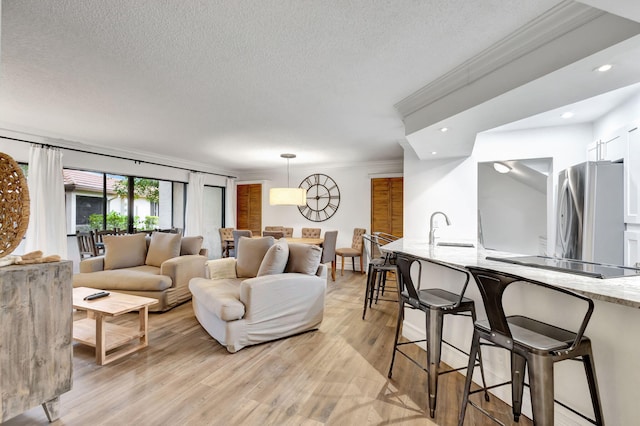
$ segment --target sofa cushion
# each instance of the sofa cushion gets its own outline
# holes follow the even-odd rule
[[[104,269],[111,270],[143,265],[145,264],[145,259],[147,252],[145,238],[145,234],[134,234],[130,235],[105,235],[103,238],[105,248]]]
[[[312,275],[315,275],[320,264],[322,250],[319,246],[297,243],[291,243],[289,246],[289,258],[285,270],[288,273],[300,273]]]
[[[193,296],[193,298],[197,300],[199,305],[207,307],[205,308],[214,314],[220,319],[224,321],[233,321],[243,318],[245,311],[245,305],[240,301],[239,294],[239,288],[241,280],[235,279],[222,279],[214,281],[202,278],[192,278],[189,283],[189,288]]]
[[[284,272],[289,256],[289,250],[288,245],[285,239],[280,239],[274,243],[274,245],[269,248],[264,257],[260,265],[257,276],[280,274]]]
[[[74,287],[88,287],[106,290],[161,291],[165,290],[171,287],[172,281],[170,277],[159,274],[159,268],[145,265],[133,268],[129,268],[86,273],[81,273],[73,275],[73,283]]]
[[[175,234],[158,232],[154,232],[152,235],[145,263],[148,265],[160,267],[163,262],[169,259],[180,256],[181,240],[181,234]]]
[[[189,236],[187,237],[182,237],[181,241],[180,256],[187,255],[198,255],[202,247],[203,241],[203,236]]]
[[[267,251],[274,243],[274,238],[272,237],[251,238],[245,237],[240,237],[238,241],[237,254],[236,272],[238,277],[252,278],[256,276],[260,267],[262,261]]]
[[[236,278],[236,258],[221,258],[207,261],[206,266],[208,269],[208,276],[211,280],[215,279]]]

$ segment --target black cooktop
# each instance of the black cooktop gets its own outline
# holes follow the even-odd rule
[[[557,271],[588,276],[602,279],[627,276],[640,276],[640,269],[628,267],[588,262],[578,260],[548,257],[546,256],[529,256],[499,257],[487,256],[486,259],[491,260]]]

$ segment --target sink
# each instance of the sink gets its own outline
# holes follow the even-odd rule
[[[439,246],[458,247],[462,247],[473,248],[474,246],[475,245],[471,243],[451,242],[438,242],[437,245]]]

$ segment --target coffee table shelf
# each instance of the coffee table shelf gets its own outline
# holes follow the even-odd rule
[[[107,322],[103,323],[106,329],[105,332],[106,336],[105,349],[107,351],[117,348],[132,341],[140,338],[144,336],[144,332],[130,328]],[[92,318],[85,318],[74,322],[73,338],[78,342],[92,347],[96,347],[96,321]]]

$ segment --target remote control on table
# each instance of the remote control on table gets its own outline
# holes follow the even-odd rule
[[[105,291],[101,291],[84,297],[84,300],[91,300],[108,296],[110,293]]]

